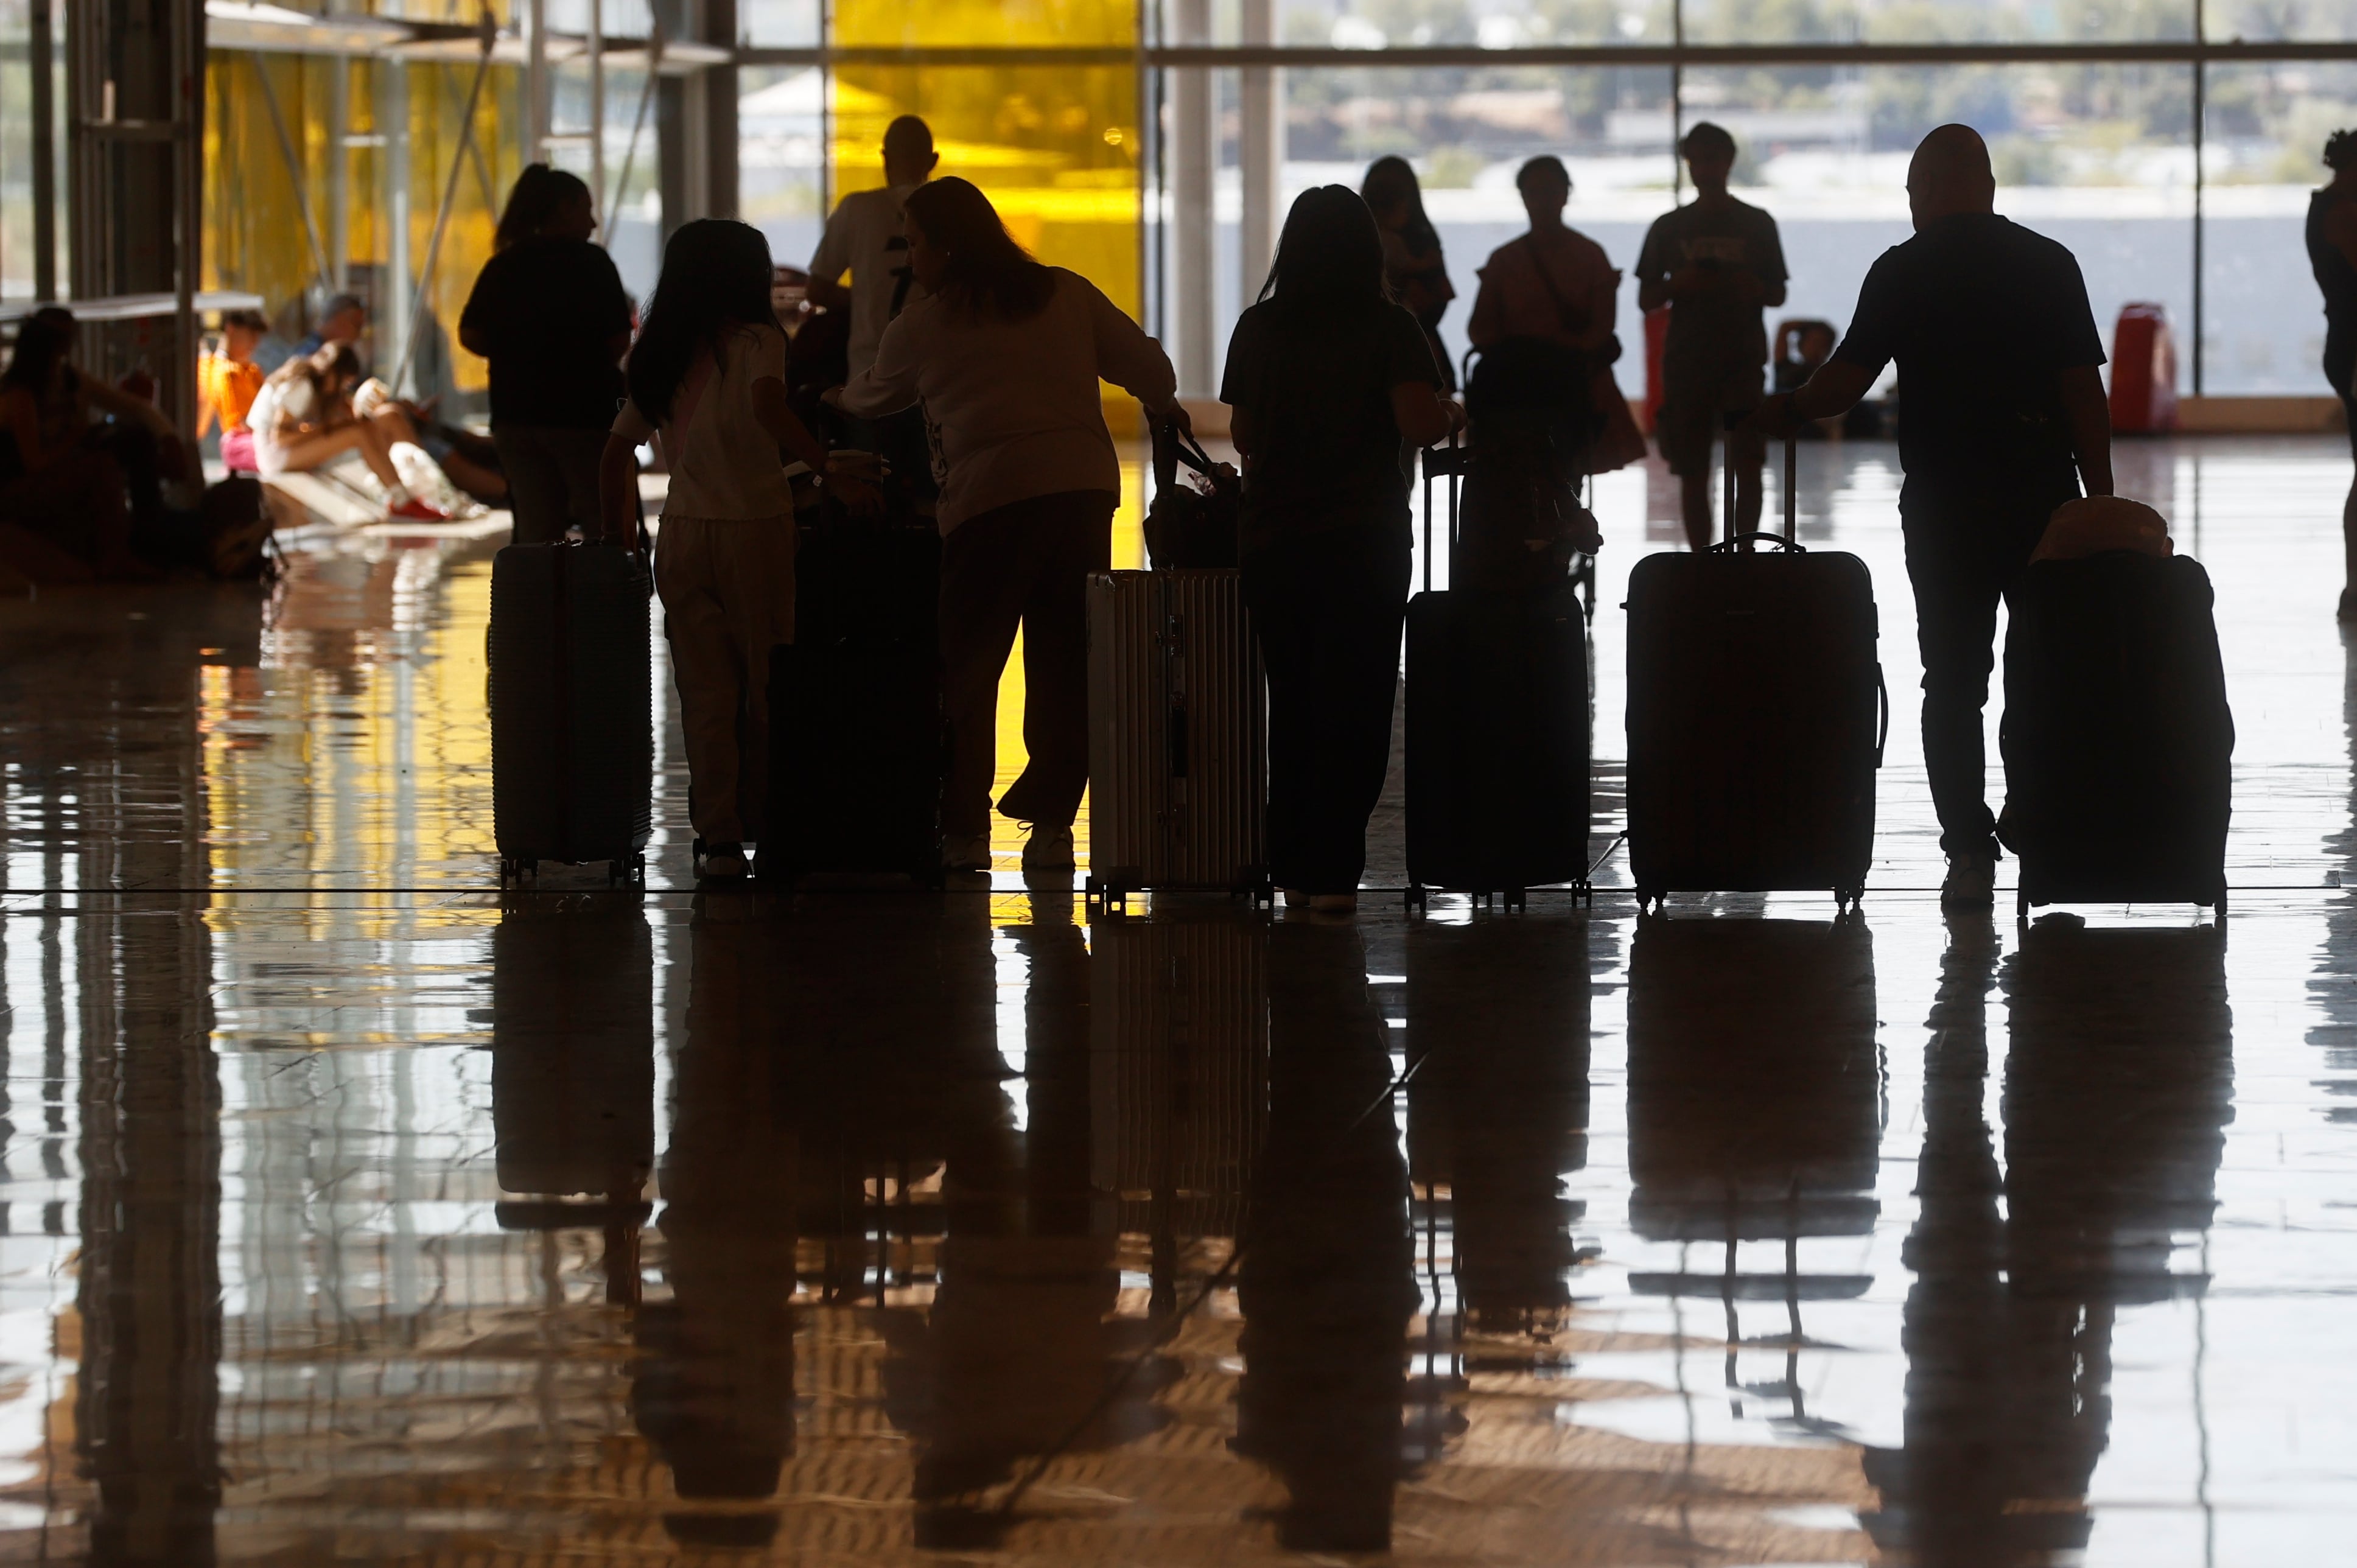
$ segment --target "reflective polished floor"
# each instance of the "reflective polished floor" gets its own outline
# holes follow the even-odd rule
[[[482,659],[491,539],[397,534],[306,545],[276,594],[169,586],[0,602],[0,1562],[135,1564],[1197,1563],[1391,1556],[1448,1563],[2287,1564],[2357,1561],[2357,660],[2332,622],[2347,448],[2338,440],[2150,443],[2123,451],[2124,488],[2157,501],[2212,575],[2239,736],[2230,926],[2171,907],[1943,921],[1914,724],[1912,644],[1887,446],[1811,448],[1800,486],[1803,539],[1862,554],[1877,580],[1896,719],[1864,918],[1835,923],[1826,897],[1688,898],[1641,923],[1609,857],[1593,913],[1542,892],[1520,916],[1442,899],[1419,921],[1375,888],[1354,922],[1169,900],[1120,919],[1005,868],[988,891],[698,896],[688,884],[675,712],[666,707],[661,831],[644,897],[581,873],[504,896],[494,886]],[[1618,832],[1626,571],[1674,536],[1666,477],[1632,471],[1599,487],[1609,548],[1594,632],[1600,855]],[[1379,815],[1371,884],[1397,885],[1397,797]]]

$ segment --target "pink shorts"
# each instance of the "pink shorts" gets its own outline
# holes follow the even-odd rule
[[[254,435],[251,429],[240,428],[223,432],[221,440],[221,455],[225,467],[231,472],[252,474],[259,471]]]

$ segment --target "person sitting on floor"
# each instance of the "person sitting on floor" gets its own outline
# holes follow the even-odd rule
[[[0,522],[10,526],[3,553],[35,580],[65,581],[89,577],[141,578],[154,575],[131,552],[132,500],[122,452],[108,450],[135,444],[111,441],[94,424],[107,416],[147,452],[149,489],[161,454],[178,455],[178,435],[156,405],[81,373],[71,362],[77,328],[70,311],[53,306],[37,311],[22,324],[6,370],[0,372],[0,430],[14,446],[13,462],[0,462]]]
[[[253,433],[246,421],[267,374],[255,360],[255,349],[268,330],[267,321],[257,310],[242,309],[224,312],[220,349],[200,360],[199,392],[199,440],[219,427],[222,464],[231,473],[252,474],[257,471]]]
[[[375,402],[363,412],[355,407],[354,394],[361,387],[360,364],[350,346],[328,342],[311,354],[291,360],[269,377],[248,415],[254,434],[258,468],[264,478],[317,469],[348,453],[357,452],[383,489],[391,516],[421,521],[447,521],[451,510],[416,492],[447,491],[449,483],[418,444],[407,413],[390,399]]]

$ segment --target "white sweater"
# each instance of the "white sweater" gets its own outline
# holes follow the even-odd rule
[[[938,296],[916,297],[885,330],[873,364],[843,390],[840,403],[850,413],[875,418],[921,403],[931,429],[937,475],[942,484],[937,520],[944,534],[974,515],[1037,496],[1082,489],[1119,490],[1118,457],[1103,415],[1100,378],[1154,406],[1168,402],[1176,388],[1175,371],[1160,346],[1083,277],[1058,267],[1054,295],[1038,316],[1014,325],[970,318]]]

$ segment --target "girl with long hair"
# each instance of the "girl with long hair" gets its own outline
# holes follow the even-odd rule
[[[846,413],[877,419],[920,403],[932,430],[942,535],[941,639],[952,749],[942,809],[945,864],[954,872],[987,871],[997,685],[1019,626],[1025,645],[1027,769],[996,803],[999,813],[1031,824],[1023,860],[1030,870],[1069,872],[1074,864],[1071,825],[1088,780],[1084,582],[1088,572],[1106,569],[1121,473],[1098,390],[1102,379],[1140,399],[1151,418],[1184,425],[1173,369],[1159,346],[1083,277],[1038,262],[1013,239],[982,191],[955,177],[919,185],[905,199],[906,252],[915,290],[884,332],[872,365],[833,397]]]
[[[1448,276],[1441,242],[1423,206],[1419,178],[1406,158],[1389,155],[1370,165],[1360,191],[1375,219],[1383,244],[1386,279],[1396,299],[1410,310],[1424,328],[1442,375],[1444,391],[1455,391],[1455,380],[1449,356],[1439,336],[1439,326],[1456,292]]]
[[[1233,410],[1232,430],[1243,466],[1243,585],[1269,682],[1269,851],[1272,875],[1290,902],[1341,912],[1352,908],[1365,855],[1365,831],[1386,772],[1412,548],[1405,445],[1431,446],[1462,424],[1461,410],[1442,395],[1443,375],[1421,323],[1393,297],[1385,278],[1383,241],[1366,201],[1345,187],[1305,190],[1289,211],[1266,286],[1234,328],[1220,395]]]
[[[512,188],[495,232],[495,252],[480,273],[458,324],[460,345],[489,360],[491,435],[508,486],[516,542],[555,542],[576,528],[587,538],[598,532],[598,462],[623,392],[619,362],[630,343],[630,302],[609,255],[591,240],[597,223],[593,195],[580,177],[542,163],[528,166]]]
[[[827,452],[789,409],[784,382],[786,342],[770,306],[771,255],[761,231],[731,220],[700,220],[682,226],[666,245],[662,273],[627,368],[628,397],[605,445],[598,475],[605,537],[615,543],[633,541],[637,505],[635,448],[660,430],[671,474],[655,565],[655,587],[663,604],[693,788],[694,827],[705,844],[705,875],[733,880],[748,874],[743,844],[762,838],[768,789],[767,684],[771,649],[793,637],[793,500],[780,449],[782,446],[856,505],[873,505],[875,494],[856,481],[831,477]]]

